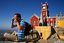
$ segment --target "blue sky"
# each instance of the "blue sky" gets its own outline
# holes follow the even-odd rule
[[[35,13],[39,16],[40,16],[41,12],[41,3],[43,3],[48,2],[49,8],[49,15],[52,16],[56,16],[56,14],[60,12],[64,12],[64,0],[0,0],[0,29],[3,28],[10,28],[11,20],[13,16],[16,12],[19,12],[22,16],[22,17],[25,21],[29,22],[31,16]]]

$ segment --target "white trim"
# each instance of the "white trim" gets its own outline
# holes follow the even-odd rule
[[[55,16],[53,17],[48,16],[50,17],[47,18],[57,18]]]

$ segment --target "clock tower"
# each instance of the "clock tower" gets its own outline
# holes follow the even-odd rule
[[[41,17],[42,21],[41,19],[43,25],[46,26],[47,26],[47,17],[49,17],[48,5],[48,3],[46,1],[43,5],[42,3],[41,10]]]

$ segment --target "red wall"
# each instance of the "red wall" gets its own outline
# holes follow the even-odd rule
[[[50,23],[55,24],[56,22],[56,18],[48,18],[48,19],[47,23],[52,24]],[[52,19],[52,20],[51,21],[51,19]]]

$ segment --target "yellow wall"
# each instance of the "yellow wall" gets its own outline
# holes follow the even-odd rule
[[[35,26],[35,30],[36,30],[40,33],[38,34],[42,33],[42,36],[44,40],[48,40],[47,39],[51,34],[51,27],[49,26]]]

